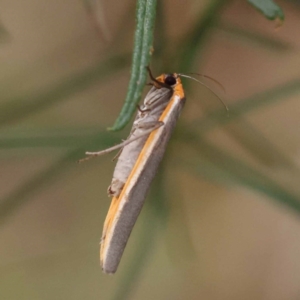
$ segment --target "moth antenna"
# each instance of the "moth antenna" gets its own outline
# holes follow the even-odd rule
[[[206,87],[208,89],[216,96],[223,105],[225,107],[226,111],[229,111],[229,109],[225,102],[208,86],[202,82],[195,78],[194,77],[183,74],[178,74],[179,76],[191,79]],[[221,84],[217,82],[217,81],[210,77],[206,75],[200,75],[206,77],[212,80],[221,85]],[[201,74],[196,74],[199,75]]]
[[[213,78],[207,75],[198,73],[187,73],[191,75],[196,75],[204,77],[209,79],[217,84],[224,92],[225,94],[226,92],[226,91],[224,87],[220,82]]]

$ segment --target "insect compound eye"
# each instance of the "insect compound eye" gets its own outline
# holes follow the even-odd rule
[[[166,75],[166,76],[164,80],[164,83],[170,86],[174,85],[175,83],[176,85],[176,79],[173,74],[170,74]]]

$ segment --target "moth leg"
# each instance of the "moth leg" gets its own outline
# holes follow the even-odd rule
[[[153,122],[148,122],[138,123],[138,124],[134,126],[134,129],[139,128],[150,129],[154,130],[163,125],[162,122],[158,121],[151,121]],[[121,155],[123,148],[118,151],[118,152],[112,160],[113,161],[114,161]],[[123,142],[125,141],[123,140],[122,140]],[[145,109],[144,111],[146,111]],[[130,140],[130,137],[129,138]]]
[[[164,123],[160,121],[156,121],[154,122],[147,122],[135,125],[139,128],[144,128],[149,129],[139,135],[128,139],[121,143],[112,147],[96,152],[86,152],[87,157],[79,160],[78,162],[80,163],[87,160],[91,159],[93,157],[99,156],[113,151],[121,148],[142,137],[149,134],[154,130],[164,125]],[[151,128],[148,127],[152,126],[151,127]]]
[[[137,105],[137,108],[140,113],[142,113],[146,112],[151,111],[149,108],[147,109],[140,108],[142,107],[139,105]]]
[[[145,122],[140,122],[134,125],[136,127],[134,128],[150,129],[151,129],[151,131],[156,129],[160,127],[165,124],[161,121],[149,121]]]
[[[137,128],[152,128],[153,130],[157,128],[154,126],[158,125],[158,121],[153,121],[151,122],[146,122],[140,123],[136,126],[134,126],[133,131]],[[117,154],[113,157],[112,161],[114,161],[121,155],[123,148],[122,146],[122,149],[119,150]],[[138,109],[141,112],[149,111],[151,109],[144,109],[146,110],[141,109],[139,105],[138,106],[137,105]],[[122,142],[126,141],[127,140],[122,140]],[[130,133],[129,140],[131,135]]]
[[[149,74],[150,79],[157,84],[158,84],[158,86],[167,88],[168,89],[173,90],[171,89],[173,88],[168,85],[164,83],[157,80],[153,75],[149,66],[146,66],[146,68]]]
[[[123,148],[119,150],[117,154],[113,157],[112,161],[114,161],[121,155]]]
[[[113,179],[110,185],[107,190],[108,196],[111,197],[119,197],[120,194],[123,189],[125,182],[120,181],[119,179],[113,178]]]

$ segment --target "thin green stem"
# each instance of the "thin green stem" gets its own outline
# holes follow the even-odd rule
[[[120,130],[127,124],[136,109],[136,106],[140,99],[147,77],[146,68],[149,64],[152,51],[154,24],[155,20],[157,0],[139,0],[137,7],[137,22],[135,34],[133,55],[131,73],[131,77],[129,82],[128,91],[126,96],[124,105],[119,116],[116,121],[111,130]]]

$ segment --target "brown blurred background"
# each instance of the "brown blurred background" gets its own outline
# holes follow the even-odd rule
[[[131,125],[119,133],[109,132],[105,129],[113,124],[122,106],[129,78],[135,19],[135,1],[13,1],[3,0],[0,4],[0,57],[1,61],[0,156],[1,173],[0,198],[0,299],[28,299],[33,300],[74,299],[246,299],[279,300],[300,298],[300,186],[300,106],[299,102],[300,92],[300,3],[295,1],[277,1],[286,15],[282,26],[268,20],[245,1],[229,1],[213,7],[212,1],[180,0],[159,2],[152,65],[153,73],[192,71],[206,74],[218,80],[226,88],[226,94],[210,81],[205,81],[229,106],[229,116],[212,92],[197,83],[185,80],[187,101],[166,156],[127,246],[117,273],[113,276],[102,274],[99,264],[99,243],[103,224],[110,200],[105,194],[113,172],[112,154],[78,165],[75,161],[84,156],[84,150],[100,150],[126,137]],[[190,37],[202,20],[214,20],[203,25],[199,45],[194,49]]]

